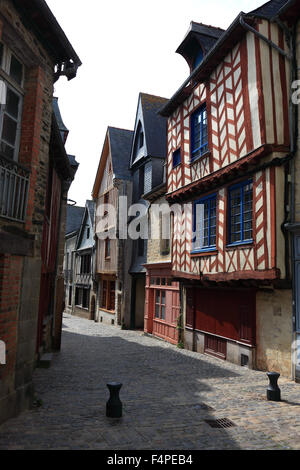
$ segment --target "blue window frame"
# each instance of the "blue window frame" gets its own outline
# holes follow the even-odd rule
[[[194,234],[192,251],[195,253],[203,251],[207,251],[216,249],[216,236],[217,214],[217,196],[218,195],[214,194],[194,202],[193,213],[193,228]]]
[[[205,154],[208,150],[208,143],[207,120],[207,115],[206,104],[204,104],[193,113],[191,117],[191,159],[192,161],[201,156]]]
[[[253,181],[248,180],[229,188],[228,192],[229,198],[229,244],[236,244],[252,242],[253,238]]]
[[[173,152],[173,168],[177,166],[181,163],[181,150],[180,148],[178,149],[177,150]]]

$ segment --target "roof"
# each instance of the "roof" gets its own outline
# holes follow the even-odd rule
[[[127,180],[132,178],[129,170],[129,161],[132,142],[133,136],[133,131],[112,127],[108,126],[108,130],[110,142],[111,155],[114,175],[118,179],[123,179]]]
[[[271,19],[278,14],[282,7],[288,3],[289,3],[288,0],[271,0],[254,10],[248,13],[249,14],[247,15],[261,17],[259,18]]]
[[[56,120],[60,131],[62,132],[66,132],[70,131],[68,129],[63,122],[59,107],[58,103],[58,99],[57,97],[53,97],[53,101],[52,101],[54,113],[55,113]]]
[[[110,126],[107,129],[104,142],[98,167],[92,192],[93,199],[97,197],[101,183],[109,151],[111,154],[114,177],[118,179],[127,180],[131,180],[131,175],[128,169],[129,165],[131,146],[133,135],[133,131],[118,128]]]
[[[198,42],[200,42],[206,54],[209,51],[218,38],[223,34],[224,30],[220,28],[209,25],[204,24],[191,21],[189,30],[188,31],[182,42],[175,52],[184,55],[184,51],[187,46],[189,42],[193,37],[197,38]]]
[[[37,38],[42,44],[56,64],[72,61],[75,65],[75,69],[82,64],[79,58],[46,2],[45,0],[12,0],[16,8],[29,25]]]
[[[166,119],[158,114],[158,112],[168,101],[168,99],[161,97],[140,92],[139,97],[141,103],[144,125],[144,132],[146,144],[147,146],[148,156],[159,157],[166,157],[167,147],[167,134]]]
[[[270,19],[278,14],[285,4],[290,3],[286,0],[271,0],[255,10],[247,14],[240,12],[228,29],[223,32],[223,33],[208,52],[201,63],[196,67],[190,75],[161,110],[159,111],[162,116],[169,116],[190,94],[193,80],[197,80],[201,82],[205,81],[226,55],[240,40],[245,31],[241,20],[246,18],[249,25],[253,25],[256,17]]]
[[[82,219],[85,209],[85,207],[75,206],[67,204],[66,229],[66,235],[76,232],[80,229]]]

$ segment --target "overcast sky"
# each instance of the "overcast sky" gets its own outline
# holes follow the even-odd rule
[[[77,205],[84,205],[86,200],[91,198],[91,194],[107,127],[112,126],[133,130],[139,92],[147,93],[169,98],[177,91],[189,74],[189,70],[184,58],[175,52],[188,30],[191,20],[227,29],[240,11],[248,12],[263,4],[264,0],[87,0],[46,0],[83,64],[79,69],[77,77],[69,82],[63,76],[55,85],[55,94],[58,98],[63,120],[70,131],[66,147],[68,153],[75,155],[80,166],[69,192],[69,198],[76,201]]]

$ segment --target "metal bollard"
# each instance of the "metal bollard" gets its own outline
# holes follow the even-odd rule
[[[107,383],[107,387],[109,388],[110,393],[110,397],[106,405],[106,415],[107,417],[116,418],[121,418],[122,416],[122,403],[119,397],[119,392],[123,384],[115,382]]]
[[[281,401],[281,393],[279,388],[277,384],[280,374],[275,372],[268,372],[267,375],[270,381],[269,385],[267,389],[267,399],[273,401]]]

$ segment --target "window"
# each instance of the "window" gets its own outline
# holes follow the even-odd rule
[[[111,246],[111,242],[109,238],[106,238],[105,241],[105,258],[108,259],[110,258]]]
[[[102,308],[109,311],[114,311],[115,309],[115,281],[106,280],[102,280],[102,297],[101,308]]]
[[[253,238],[253,185],[252,181],[246,181],[234,186],[229,189],[229,244],[241,243],[246,242],[251,242]]]
[[[197,252],[202,250],[206,251],[210,249],[216,249],[216,233],[217,211],[217,197],[215,194],[194,202],[194,228],[193,251]]]
[[[165,320],[165,312],[166,298],[166,294],[165,290],[156,290],[155,293],[155,318],[158,318],[162,320]]]
[[[89,274],[91,271],[91,256],[89,255],[82,255],[80,261],[80,274]]]
[[[194,67],[193,67],[194,69],[202,62],[203,58],[203,49],[202,51],[201,47],[195,55],[194,62]]]
[[[174,168],[179,165],[181,164],[181,150],[180,148],[178,149],[174,152],[173,153],[173,168]]]
[[[91,238],[90,237],[90,229],[88,226],[87,231],[87,239]]]
[[[90,289],[88,288],[80,288],[76,287],[75,296],[75,305],[83,308],[88,309],[89,307],[89,303]]]
[[[0,150],[1,154],[8,158],[17,160],[18,153],[21,124],[22,100],[22,96],[20,92],[20,88],[23,82],[23,65],[12,53],[6,46],[0,43],[0,94],[1,98],[0,125]]]
[[[198,110],[192,114],[191,119],[191,160],[194,160],[199,157],[205,154],[208,150],[207,120],[207,115],[206,104],[203,104]]]

